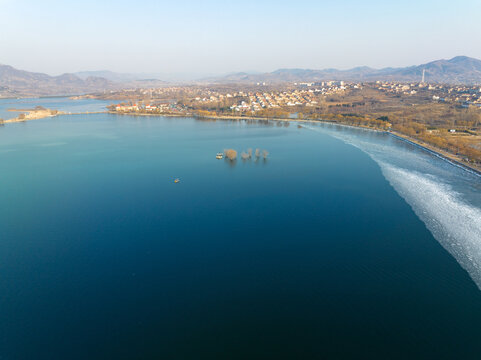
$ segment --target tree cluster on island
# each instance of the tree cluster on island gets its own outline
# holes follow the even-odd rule
[[[265,161],[270,153],[266,150],[262,150],[258,148],[256,148],[254,152],[252,148],[248,148],[246,151],[242,151],[240,156],[243,161],[245,161],[253,159],[257,161],[258,159],[263,158]],[[237,151],[233,149],[226,149],[225,148],[224,153],[225,158],[231,161],[235,161],[237,158]]]

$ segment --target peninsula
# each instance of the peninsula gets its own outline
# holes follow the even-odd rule
[[[48,117],[52,117],[63,114],[65,113],[57,110],[47,109],[41,106],[37,106],[36,108],[32,109],[10,109],[7,111],[16,112],[21,112],[17,117],[5,120],[3,120],[3,123],[10,123],[21,122],[40,119]]]

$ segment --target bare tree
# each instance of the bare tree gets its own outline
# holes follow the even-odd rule
[[[224,150],[225,157],[232,161],[236,159],[237,157],[237,151],[232,149],[228,149]]]

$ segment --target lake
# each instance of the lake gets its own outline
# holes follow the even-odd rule
[[[387,134],[332,125],[231,121],[203,121],[190,118],[141,117],[95,114],[61,116],[0,127],[0,359],[160,359],[425,358],[478,358],[481,353],[481,178]],[[269,157],[231,162],[214,156],[227,147],[238,150],[267,149]]]
[[[32,109],[39,105],[49,109],[62,111],[67,113],[90,112],[95,112],[106,111],[106,106],[113,104],[115,101],[100,100],[92,99],[86,99],[72,100],[67,97],[52,97],[48,98],[31,98],[11,99],[5,98],[0,100],[0,119],[6,120],[17,117],[21,113],[25,111],[9,111],[14,109],[19,110],[25,110]]]

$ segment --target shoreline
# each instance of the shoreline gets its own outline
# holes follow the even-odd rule
[[[201,116],[194,114],[189,113],[187,114],[161,114],[155,113],[151,114],[143,113],[125,113],[113,111],[108,111],[107,113],[119,115],[142,116],[149,116],[172,117],[190,117],[198,119],[228,120],[247,120],[270,121],[293,122],[322,123],[325,123],[340,126],[348,127],[358,129],[364,129],[376,132],[385,132],[387,131],[376,129],[371,127],[365,126],[357,126],[345,124],[340,123],[327,120],[317,119],[302,119],[270,118],[243,116]]]
[[[408,143],[424,150],[454,165],[462,168],[467,171],[472,172],[477,175],[481,177],[481,169],[465,163],[461,161],[453,155],[416,139],[411,138],[405,135],[395,132],[388,132],[391,136],[395,138]]]

